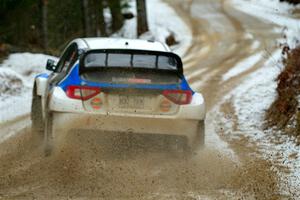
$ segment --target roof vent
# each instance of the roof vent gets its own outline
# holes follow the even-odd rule
[[[149,39],[146,41],[153,43],[155,42],[154,39]]]
[[[125,44],[127,46],[130,44],[126,41]]]

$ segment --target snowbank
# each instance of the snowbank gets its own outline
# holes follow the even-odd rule
[[[17,73],[9,68],[5,67],[1,67],[0,70],[0,98],[5,96],[16,95],[19,93],[24,85],[24,82],[22,76]]]
[[[25,82],[28,86],[30,86],[35,75],[37,74],[45,71],[45,67],[46,65],[47,59],[52,59],[56,60],[57,58],[55,57],[42,54],[22,53],[17,53],[9,55],[8,59],[4,60],[0,67],[5,67],[10,69],[14,71],[23,77]]]
[[[30,112],[31,102],[31,92],[33,84],[34,76],[39,73],[44,72],[47,59],[57,59],[54,57],[42,54],[22,53],[16,53],[10,55],[0,66],[0,123],[11,120],[17,117],[28,114]]]

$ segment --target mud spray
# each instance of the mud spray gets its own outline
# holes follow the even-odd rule
[[[175,151],[163,147],[160,142],[160,138],[152,138],[145,136],[135,136],[126,134],[72,131],[67,134],[54,154],[49,157],[45,157],[41,146],[42,142],[40,138],[31,133],[30,128],[25,128],[16,137],[12,138],[0,145],[0,199],[113,199],[236,199],[263,199],[271,197],[277,199],[276,181],[271,177],[275,177],[263,161],[255,160],[238,164],[216,150],[207,148],[190,157],[186,157]]]

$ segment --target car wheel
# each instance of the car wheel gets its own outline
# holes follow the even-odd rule
[[[49,113],[47,113],[45,120],[44,143],[44,150],[45,156],[50,156],[52,154],[53,150],[53,115],[50,111]]]
[[[42,103],[41,96],[37,96],[35,93],[33,96],[31,110],[32,129],[32,132],[36,135],[42,138],[43,137],[44,129],[44,124],[42,112]]]

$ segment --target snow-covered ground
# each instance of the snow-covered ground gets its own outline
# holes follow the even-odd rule
[[[39,73],[44,72],[47,59],[52,58],[52,59],[57,59],[48,55],[27,53],[16,53],[10,55],[0,66],[0,124],[14,119],[17,117],[29,114],[31,105],[31,91],[32,89],[34,76]],[[160,0],[152,0],[147,2],[148,19],[150,32],[142,36],[142,38],[158,40],[158,41],[165,42],[166,37],[173,33],[179,44],[172,47],[173,50],[180,55],[183,55],[189,46],[192,38],[190,29],[188,27],[170,6]],[[118,35],[114,35],[117,37],[136,38],[136,18],[126,21],[124,26]],[[131,8],[129,8],[132,13],[136,14],[135,1],[130,1]],[[109,16],[108,12],[105,12],[107,16],[107,20],[109,20]]]
[[[249,141],[249,143],[254,142],[257,146],[260,153],[256,156],[262,156],[274,163],[274,170],[281,174],[282,179],[279,183],[283,183],[282,187],[282,191],[286,191],[288,195],[291,191],[294,193],[299,192],[300,184],[300,158],[298,154],[300,151],[300,146],[296,146],[292,138],[291,138],[273,130],[264,130],[264,115],[265,111],[271,104],[274,100],[276,96],[275,90],[277,86],[275,80],[281,69],[274,62],[274,58],[277,58],[279,64],[281,56],[281,51],[279,50],[274,53],[270,59],[266,61],[263,67],[250,75],[244,82],[230,93],[219,106],[226,102],[231,102],[238,122],[238,128],[235,128],[236,124],[233,124],[232,118],[224,113],[219,112],[220,107],[216,107],[213,113],[219,113],[213,117],[221,121],[216,122],[215,127],[218,128],[223,127],[224,132],[232,138],[239,137],[239,136],[246,137]],[[288,168],[288,173],[281,173],[287,171],[282,168]]]
[[[44,72],[46,63],[48,58],[55,59],[57,58],[50,56],[42,54],[22,53],[16,53],[10,55],[0,66],[0,123],[11,120],[17,117],[28,114],[30,112],[31,100],[31,91],[32,89],[34,76],[39,73]]]
[[[296,6],[294,6],[285,2],[281,2],[278,0],[230,0],[233,5],[237,8],[242,11],[246,13],[259,18],[270,23],[277,25],[282,28],[278,31],[282,31],[286,34],[286,38],[284,40],[292,49],[295,45],[299,44],[300,26],[299,18],[298,20],[291,15]]]
[[[257,63],[260,61],[263,55],[263,52],[259,52],[247,58],[241,62],[239,63],[233,68],[223,75],[222,79],[224,80],[222,81],[226,81],[233,77],[237,76],[246,71],[250,69]]]
[[[254,142],[257,146],[260,152],[258,155],[270,160],[273,164],[273,170],[279,173],[282,180],[280,182],[283,194],[289,194],[300,195],[300,146],[297,146],[294,142],[293,138],[286,136],[275,130],[264,130],[263,125],[265,112],[269,107],[276,97],[276,78],[283,67],[281,50],[279,47],[264,64],[261,68],[250,75],[236,88],[227,96],[223,100],[212,112],[213,118],[220,120],[215,123],[215,128],[224,130],[225,134],[230,134],[231,138],[242,136],[247,138],[250,142]],[[285,3],[281,3],[277,0],[231,0],[232,5],[246,13],[275,24],[285,31],[287,37],[285,41],[292,47],[296,46],[298,42],[297,38],[300,35],[298,29],[300,26],[300,21],[295,19],[291,15],[292,6]],[[232,77],[237,76],[242,72],[246,70],[248,65],[253,66],[257,61],[258,53],[237,64],[233,69],[223,76],[223,81]],[[221,112],[221,108],[226,102],[232,104],[237,120],[238,124],[234,124],[232,118],[226,114]],[[281,43],[286,38],[277,41]]]

